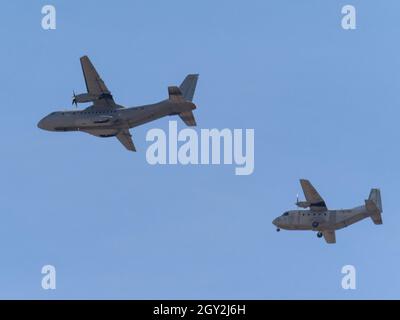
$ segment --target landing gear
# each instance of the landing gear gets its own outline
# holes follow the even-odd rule
[[[317,235],[318,238],[321,238],[323,236],[322,232],[318,232]]]
[[[279,232],[282,230],[279,228],[277,228],[276,231]]]

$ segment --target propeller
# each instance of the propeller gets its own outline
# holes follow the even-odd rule
[[[73,90],[73,94],[72,105],[76,104],[75,105],[75,106],[77,109],[78,105],[75,92]]]

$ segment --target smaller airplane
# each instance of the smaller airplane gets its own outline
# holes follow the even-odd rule
[[[317,231],[317,238],[324,237],[327,243],[336,243],[336,236],[335,231],[343,228],[362,220],[366,218],[371,218],[374,224],[378,225],[382,224],[382,205],[380,191],[379,189],[371,189],[369,197],[365,202],[365,205],[359,206],[351,209],[337,210],[328,210],[324,200],[308,180],[301,179],[300,183],[307,201],[300,201],[297,199],[296,205],[301,208],[310,208],[307,210],[293,210],[285,212],[281,216],[274,219],[272,223],[276,226],[278,233],[281,229],[290,230],[308,230]]]

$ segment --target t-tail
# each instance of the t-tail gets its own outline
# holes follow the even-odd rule
[[[176,102],[192,102],[194,95],[198,79],[198,74],[189,74],[182,83],[179,87],[168,87],[169,95],[169,99]],[[184,111],[178,114],[187,126],[196,126],[196,123],[193,112],[190,110]]]
[[[366,207],[368,211],[371,215],[370,216],[374,224],[379,225],[383,223],[381,213],[383,212],[382,209],[382,204],[380,190],[378,189],[371,189],[371,191],[368,199],[366,200],[365,201]]]

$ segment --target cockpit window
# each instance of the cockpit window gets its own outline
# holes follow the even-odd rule
[[[285,212],[282,216],[288,216],[289,214],[289,212]]]

